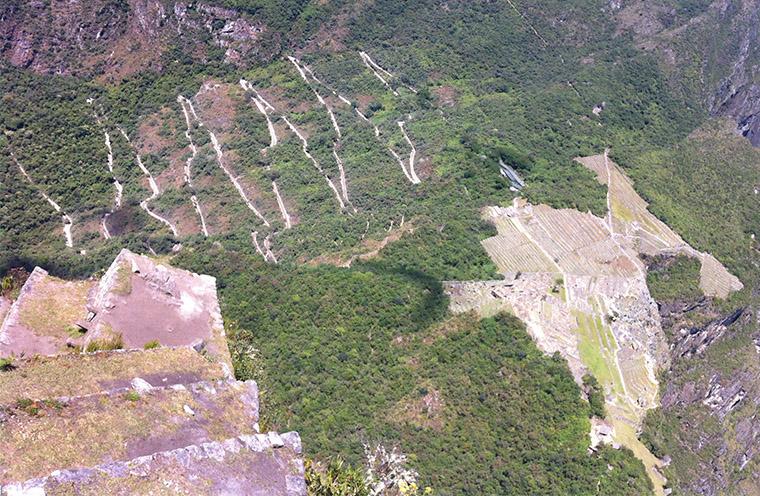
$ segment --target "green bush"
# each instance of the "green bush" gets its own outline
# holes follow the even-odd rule
[[[88,353],[99,351],[108,351],[122,349],[124,348],[124,342],[121,334],[116,334],[108,337],[93,340],[87,343],[84,351]]]
[[[305,462],[305,477],[309,496],[368,496],[369,492],[364,482],[364,476],[361,470],[354,469],[339,458],[333,458],[327,464],[320,463],[312,459],[307,458]]]
[[[588,399],[590,410],[590,416],[598,417],[602,419],[606,417],[605,400],[604,388],[592,374],[586,374],[582,377],[584,390]]]

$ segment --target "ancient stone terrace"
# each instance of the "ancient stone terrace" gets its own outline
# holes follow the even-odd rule
[[[260,433],[258,387],[253,381],[234,381],[213,278],[161,265],[151,259],[123,250],[101,280],[69,282],[54,278],[39,268],[35,269],[6,314],[0,337],[0,357],[16,356],[0,373],[0,495],[111,494],[237,494],[297,496],[306,494],[300,438],[297,433]],[[83,353],[82,349],[97,347],[118,342],[126,348]]]
[[[723,298],[742,288],[742,283],[711,255],[694,249],[648,210],[648,204],[635,192],[632,182],[605,154],[576,160],[597,174],[597,180],[607,186],[607,215],[601,217],[571,209],[556,209],[546,205],[533,205],[518,197],[510,207],[494,206],[483,209],[485,217],[495,225],[498,234],[482,241],[484,248],[505,279],[496,281],[452,281],[445,284],[453,312],[475,311],[484,316],[507,310],[520,318],[539,347],[548,354],[562,353],[579,385],[586,371],[592,373],[604,388],[607,413],[604,437],[592,432],[592,439],[627,446],[643,461],[658,494],[664,494],[665,480],[657,469],[662,465],[638,438],[636,434],[647,410],[658,406],[658,370],[668,352],[656,304],[650,295],[646,282],[646,267],[638,255],[683,254],[701,261],[700,286],[705,296]]]
[[[164,346],[191,346],[213,355],[224,363],[229,363],[222,319],[217,299],[215,278],[205,275],[200,275],[159,264],[147,257],[123,249],[100,280],[66,281],[53,277],[39,267],[34,269],[8,313],[0,329],[0,356],[15,356],[50,355],[90,346],[95,348],[97,343],[119,338],[125,348],[141,348],[149,342],[156,341]]]

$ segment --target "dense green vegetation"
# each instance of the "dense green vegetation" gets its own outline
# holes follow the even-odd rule
[[[590,410],[590,414],[595,417],[604,418],[606,417],[606,412],[604,394],[604,389],[594,375],[590,374],[585,374],[583,377],[583,387],[588,399]]]
[[[483,230],[466,228],[484,204],[509,202],[508,183],[499,177],[497,163],[500,156],[520,169],[528,184],[524,192],[531,201],[604,213],[604,190],[589,172],[571,160],[578,155],[599,153],[606,145],[629,155],[676,141],[693,128],[700,112],[669,91],[654,56],[636,51],[626,37],[612,37],[613,23],[595,23],[594,30],[585,30],[570,22],[560,25],[546,21],[556,14],[583,25],[604,2],[525,2],[522,18],[507,4],[458,3],[442,10],[436,2],[383,1],[353,11],[349,4],[338,2],[318,6],[301,0],[270,2],[222,1],[271,25],[262,43],[274,42],[262,52],[292,53],[275,36],[289,28],[293,44],[315,33],[321,24],[339,23],[345,52],[316,51],[303,56],[324,82],[351,98],[372,101],[366,110],[400,154],[408,153],[395,121],[403,117],[425,163],[426,182],[412,189],[399,172],[399,166],[350,109],[336,111],[345,135],[340,149],[348,174],[353,203],[360,215],[339,215],[322,180],[300,153],[300,143],[290,135],[264,159],[258,150],[266,144],[265,123],[242,96],[238,101],[239,119],[233,139],[225,143],[274,209],[268,181],[277,177],[292,200],[301,225],[277,238],[279,256],[304,260],[323,254],[326,248],[347,251],[365,236],[379,238],[390,223],[422,217],[423,225],[441,227],[434,219],[448,219],[444,228],[451,232],[443,251],[480,240]],[[185,147],[176,95],[194,95],[202,81],[212,78],[235,85],[242,75],[259,87],[275,93],[294,122],[309,132],[312,152],[334,178],[336,173],[332,155],[333,132],[328,118],[290,64],[281,60],[244,70],[221,62],[213,48],[201,65],[188,44],[171,45],[162,58],[161,73],[145,71],[109,88],[85,87],[70,79],[41,78],[3,70],[8,105],[0,109],[0,117],[16,136],[34,136],[35,110],[50,117],[39,120],[50,130],[48,139],[35,140],[29,173],[38,174],[66,199],[73,194],[57,176],[78,163],[74,177],[87,187],[77,192],[77,203],[63,202],[83,221],[98,219],[109,206],[110,181],[106,169],[102,136],[84,99],[92,96],[110,124],[122,126],[134,139],[140,122],[153,120],[162,108],[165,132],[174,131],[177,148]],[[138,211],[140,181],[128,149],[114,137],[117,175],[125,181],[129,216],[118,212],[113,220],[123,227],[121,243],[162,252],[173,245],[167,230]],[[197,193],[200,199],[230,196],[220,216],[237,218],[240,231],[219,239],[232,249],[253,252],[248,232],[259,227],[248,211],[233,201],[234,191],[211,189]],[[101,235],[91,229],[75,240],[88,251],[88,261],[58,263],[77,267],[62,272],[81,274],[100,263]],[[361,63],[356,50],[369,49],[377,61],[394,72],[400,96],[395,98]],[[40,245],[40,232],[30,227],[43,217],[19,208],[12,224],[25,226],[20,245]],[[160,212],[173,212],[188,202],[186,191],[169,191],[155,202]],[[201,177],[221,174],[208,152],[194,165]],[[143,159],[155,174],[166,168],[172,149]],[[53,165],[56,154],[67,153],[66,167],[54,173],[42,159]],[[598,117],[590,110],[602,101],[608,104]],[[418,87],[417,95],[403,89],[403,83]],[[204,132],[193,132],[194,139],[203,145]],[[346,17],[336,15],[342,8],[352,13]],[[37,249],[38,258],[45,257],[47,249]],[[80,140],[88,144],[72,151]],[[65,133],[81,134],[79,141]]]
[[[665,334],[673,345],[684,338],[684,326],[696,330],[741,308],[746,308],[745,313],[757,308],[757,297],[752,294],[757,286],[756,243],[752,238],[758,222],[754,189],[759,152],[742,139],[733,134],[725,122],[717,121],[708,124],[671,150],[649,153],[636,160],[630,172],[637,180],[637,186],[652,203],[651,209],[681,233],[690,244],[713,253],[741,278],[747,288],[726,301],[713,301],[689,311],[671,327],[665,327]],[[740,459],[749,441],[741,434],[743,425],[758,414],[757,406],[746,401],[723,419],[703,403],[699,391],[694,398],[675,402],[649,412],[645,420],[642,439],[656,456],[671,456],[672,463],[664,472],[676,494],[690,494],[707,484],[713,487],[728,486],[737,489],[737,494],[750,492],[756,486],[750,475],[758,469],[755,461],[751,461],[741,470],[729,470],[723,474],[707,473],[704,467],[720,465],[725,460]],[[753,340],[756,331],[751,319],[739,319],[698,357],[673,357],[669,369],[661,375],[661,390],[675,394],[692,390],[696,384],[705,395],[712,376],[741,381],[759,374]],[[698,287],[699,264],[691,259],[679,258],[657,261],[647,280],[652,296],[660,303],[694,303],[703,297]],[[730,157],[730,174],[727,170],[726,157]],[[700,426],[692,430],[686,426]]]
[[[647,283],[651,296],[657,301],[671,301],[679,299],[689,300],[698,298],[703,294],[699,287],[700,269],[701,265],[699,260],[681,255],[670,259],[663,257],[657,257],[654,262],[648,264]]]
[[[263,386],[262,403],[269,425],[279,429],[297,429],[305,440],[309,455],[327,457],[339,453],[355,464],[361,461],[362,442],[397,444],[410,455],[425,484],[434,487],[437,494],[592,494],[599,483],[605,494],[643,494],[650,485],[641,465],[626,451],[605,450],[593,456],[587,454],[590,407],[581,397],[563,359],[542,355],[517,319],[503,316],[479,322],[469,316],[447,317],[447,304],[438,281],[426,275],[424,266],[417,272],[376,261],[345,270],[326,266],[292,268],[276,267],[229,253],[212,252],[184,254],[179,260],[191,269],[218,274],[226,318],[238,322],[232,335],[236,370],[247,379],[251,373]],[[439,398],[426,409],[422,404],[429,397]],[[461,268],[445,274],[451,277],[461,275]],[[263,360],[262,370],[253,362]],[[240,273],[239,266],[252,268]]]

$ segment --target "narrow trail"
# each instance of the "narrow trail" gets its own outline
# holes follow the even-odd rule
[[[398,92],[394,89],[391,86],[387,79],[394,79],[395,77],[392,73],[383,68],[378,64],[364,51],[360,51],[359,53],[364,63],[375,75],[387,87],[392,91],[395,96],[399,96]],[[401,84],[414,94],[417,94],[417,90],[413,87],[402,82]]]
[[[278,262],[275,256],[271,250],[270,235],[267,236],[264,241],[264,248],[262,248],[258,241],[258,231],[252,231],[251,234],[252,240],[257,253],[259,253],[265,261],[271,261],[277,264]]]
[[[225,165],[224,160],[223,153],[219,142],[215,135],[208,127],[207,130],[217,157],[217,161],[220,167],[225,173],[236,189],[246,205],[262,222],[265,226],[269,227],[270,225],[266,219],[256,208],[248,197],[239,181]]]
[[[308,142],[301,132],[284,116],[280,116],[293,133],[297,136],[302,143],[302,150],[305,156],[310,160],[321,175],[323,176],[331,190],[333,191],[341,209],[345,209],[345,204],[338,190],[333,182],[330,178],[324,171],[317,161],[308,150]]]
[[[278,262],[277,258],[271,250],[271,243],[270,239],[272,235],[271,233],[265,237],[264,242],[264,250],[266,254],[266,256],[270,258],[276,265]]]
[[[113,214],[115,210],[121,207],[122,196],[123,192],[123,187],[116,177],[115,177],[113,165],[113,152],[110,139],[110,136],[107,131],[102,125],[99,118],[96,115],[96,119],[103,129],[104,135],[104,142],[108,152],[107,159],[108,168],[113,180],[115,191],[114,206],[110,211],[104,215],[101,221],[104,236],[106,240],[113,238],[108,229],[107,224],[108,218]]]
[[[380,137],[380,132],[378,126],[373,123],[370,119],[357,108],[356,107],[355,111],[360,118],[366,122],[371,124],[372,125],[374,129],[375,137],[378,138]]]
[[[385,145],[390,154],[398,161],[406,178],[413,184],[420,184],[421,182],[414,169],[414,162],[416,154],[416,149],[405,130],[403,121],[396,122],[401,129],[405,139],[411,148],[410,157],[410,164],[408,168],[404,161],[392,147],[385,142]],[[308,72],[314,81],[322,85],[334,94],[342,102],[353,109],[358,116],[373,127],[375,136],[380,142],[380,129],[369,118],[356,107],[354,107],[350,100],[337,92],[335,89],[325,84],[315,75],[311,69],[304,65],[301,69],[299,66],[299,72],[307,83],[304,72]],[[371,70],[375,71],[370,63],[375,65],[378,69],[387,75],[393,76],[373,62],[365,52],[360,52],[365,63]],[[342,168],[342,163],[338,163],[339,168]],[[412,87],[408,88],[416,93]],[[345,201],[349,201],[346,194]],[[312,89],[316,95],[316,91]]]
[[[404,127],[405,123],[404,121],[398,121],[397,123],[405,139],[409,145],[411,149],[409,159],[409,173],[411,180],[413,184],[418,184],[421,182],[415,171],[414,166],[416,154],[416,149],[413,143],[409,137]]]
[[[414,184],[414,180],[407,169],[406,165],[404,161],[393,148],[389,146],[388,150],[391,154],[398,162],[401,167],[404,174],[409,181]]]
[[[260,113],[265,117],[270,137],[270,144],[265,148],[272,148],[278,144],[278,138],[271,118],[270,118],[268,110],[274,110],[274,107],[269,104],[253,87],[247,80],[241,78],[239,82],[244,91],[249,91],[253,93],[252,100]],[[278,206],[283,220],[285,224],[285,229],[292,229],[292,223],[291,217],[287,211],[286,207],[275,180],[272,180],[272,190],[276,197]],[[270,170],[271,166],[267,166],[267,170]]]
[[[111,213],[109,212],[104,215],[101,220],[101,226],[104,238],[104,239],[108,240],[112,239],[112,234],[111,236],[109,229],[108,231],[107,223],[108,217],[110,217]]]
[[[106,129],[103,129],[104,135],[104,142],[108,151],[107,162],[109,171],[113,177],[115,190],[114,205],[118,208],[122,207],[123,186],[116,177],[114,171],[114,162],[113,153],[110,136]]]
[[[107,166],[113,180],[115,190],[114,195],[114,202],[113,206],[109,212],[105,213],[101,220],[101,226],[103,235],[106,240],[113,239],[107,225],[108,218],[118,209],[122,207],[123,186],[116,177],[114,170],[114,164],[113,151],[110,136],[106,128],[98,114],[94,111],[94,116],[98,125],[102,129],[104,136],[104,141],[107,151]],[[93,99],[88,99],[89,104],[93,103]]]
[[[167,226],[172,232],[175,238],[179,237],[176,227],[167,219],[154,212],[149,208],[148,203],[156,198],[160,195],[160,190],[155,180],[150,172],[143,163],[141,157],[136,148],[123,128],[117,126],[117,128],[130,146],[135,154],[137,165],[148,179],[149,184],[151,191],[151,195],[147,198],[140,202],[140,207],[151,217]]]
[[[240,79],[239,83],[243,90],[252,92],[255,94],[251,98],[260,113],[265,117],[270,137],[270,143],[267,148],[271,148],[277,145],[278,141],[278,138],[272,121],[267,110],[269,109],[274,110],[274,108],[266,102],[250,84],[244,79]]]
[[[184,102],[188,103],[190,111],[197,122],[199,127],[204,127],[208,134],[216,154],[217,162],[219,166],[226,175],[237,191],[239,195],[246,205],[262,222],[265,226],[269,227],[270,225],[266,219],[253,204],[248,197],[238,179],[226,166],[224,162],[224,156],[219,142],[215,134],[205,125],[196,112],[190,100],[182,97]],[[186,113],[185,115],[189,128],[189,119]],[[184,104],[183,109],[184,112]]]
[[[279,192],[279,190],[275,181],[272,181],[272,188],[277,200],[278,206],[280,210],[286,229],[290,229],[292,226],[291,218],[287,211],[283,200]]]
[[[337,152],[338,143],[334,141],[333,146],[333,150],[332,152],[338,166],[339,170],[341,189],[343,197],[346,202],[350,204],[350,201],[348,195],[348,191],[346,177],[343,163]],[[353,208],[354,212],[357,212],[356,208]]]
[[[326,110],[331,120],[334,129],[339,139],[341,138],[341,131],[334,114],[331,108],[317,90],[313,87],[306,74],[305,66],[301,66],[300,61],[291,56],[288,56],[288,60],[295,66],[301,77],[309,88],[314,94],[320,103]],[[312,71],[308,70],[309,73],[316,83],[321,84],[318,78],[314,76]]]
[[[320,80],[314,74],[306,65],[301,65],[300,61],[289,55],[288,60],[295,66],[303,80],[316,97],[321,105],[325,108],[329,116],[336,134],[337,139],[333,143],[333,148],[332,153],[334,157],[339,171],[342,197],[345,204],[351,205],[353,211],[356,213],[357,209],[352,205],[349,196],[344,164],[337,152],[338,146],[342,138],[342,134],[336,118],[332,109],[317,90],[313,86],[307,75],[307,71],[316,84],[322,84]]]
[[[72,234],[73,220],[51,197],[47,195],[43,189],[35,183],[17,159],[14,153],[11,150],[10,154],[15,164],[25,179],[48,203],[55,211],[57,213],[61,214],[63,222],[63,229],[66,247],[73,248],[73,238]]]
[[[392,75],[383,69],[373,61],[369,55],[365,51],[360,51],[359,53],[362,60],[366,67],[372,71],[376,78],[380,80],[395,96],[399,96],[398,92],[395,89],[394,90],[386,79],[386,77],[391,79]]]
[[[191,191],[191,202],[198,215],[201,225],[202,232],[206,238],[209,236],[208,230],[200,203],[194,192],[194,187],[192,183],[192,174],[191,165],[197,155],[197,148],[192,139],[191,132],[192,122],[185,106],[186,102],[195,116],[195,111],[192,102],[180,95],[176,98],[181,107],[186,123],[186,128],[185,135],[188,140],[192,153],[191,157],[187,159],[184,169],[184,176],[185,182]]]
[[[191,202],[197,213],[198,214],[201,225],[202,232],[206,238],[210,235],[209,234],[203,213],[201,208],[200,203],[196,196],[197,195],[191,195]]]
[[[526,25],[531,29],[534,34],[542,43],[544,47],[548,47],[548,43],[539,33],[535,28],[529,21],[525,15],[521,12],[511,0],[506,0],[512,8],[521,18]]]

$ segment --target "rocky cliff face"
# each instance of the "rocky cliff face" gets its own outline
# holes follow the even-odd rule
[[[756,147],[760,145],[760,5],[754,0],[727,0],[684,2],[677,3],[660,0],[647,0],[643,2],[610,2],[610,8],[615,14],[620,33],[631,32],[642,48],[658,52],[666,69],[674,74],[674,84],[683,84],[696,94],[701,94],[701,103],[714,116],[731,117],[737,124],[737,132],[748,138]]]
[[[751,307],[726,308],[707,298],[657,303],[669,342],[671,363],[661,382],[661,409],[647,420],[646,435],[651,435],[656,449],[673,457],[673,463],[666,471],[667,477],[682,494],[718,495],[731,488],[733,494],[753,494],[750,488],[757,487],[758,439],[760,435],[760,349],[760,333],[755,312]]]
[[[722,77],[708,100],[710,111],[715,115],[732,117],[737,123],[737,130],[756,146],[760,146],[760,69],[757,63],[760,58],[760,51],[758,43],[760,39],[760,5],[756,2],[745,1],[745,2],[727,2],[723,9],[719,10],[715,21],[731,27],[733,54],[729,54],[729,72]]]
[[[267,27],[258,20],[237,11],[194,2],[170,2],[155,0],[131,0],[127,1],[97,0],[91,2],[54,0],[47,2],[37,0],[29,2],[5,2],[0,8],[0,56],[16,67],[27,68],[36,72],[69,75],[100,75],[109,80],[115,80],[146,69],[160,69],[163,55],[174,45],[183,46],[199,60],[220,59],[229,63],[239,63],[248,56],[259,53],[259,39],[267,34]]]

